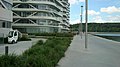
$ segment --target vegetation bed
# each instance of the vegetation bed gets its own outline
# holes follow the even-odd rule
[[[29,33],[29,35],[42,36],[51,36],[54,37],[52,36],[57,37],[73,37],[75,35],[72,33]]]
[[[0,57],[0,67],[55,67],[60,59],[63,57],[64,57],[64,53],[67,49],[70,43],[71,43],[71,39],[73,38],[57,38],[53,37],[55,38],[49,38],[44,44],[43,41],[40,40],[40,41],[27,50],[20,56],[14,55],[14,54],[6,56],[5,55],[1,56]]]

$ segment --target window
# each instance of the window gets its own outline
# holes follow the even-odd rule
[[[5,22],[3,22],[2,25],[3,28],[5,28]]]
[[[9,3],[3,0],[2,1],[4,4],[8,9],[9,10],[13,9],[12,8],[12,5]]]
[[[17,36],[17,32],[16,33],[15,31],[14,36]]]
[[[13,32],[15,31],[10,31],[8,35],[8,37],[11,37],[9,38],[13,37]]]

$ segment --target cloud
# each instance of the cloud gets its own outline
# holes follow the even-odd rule
[[[105,8],[101,8],[100,10],[101,12],[105,12],[110,14],[118,12],[120,12],[120,7],[118,8],[114,6],[112,6]]]
[[[97,12],[93,10],[88,10],[88,15],[94,16],[95,15],[99,15],[100,13],[101,12]],[[85,12],[84,10],[84,14],[85,16]]]
[[[69,0],[68,2],[71,4],[73,4],[77,3],[77,0]]]
[[[85,2],[85,0],[68,0],[68,1],[71,5],[74,4],[81,2]]]
[[[85,0],[79,0],[79,2],[85,2]]]
[[[114,21],[120,21],[120,15],[115,15],[117,16],[107,16],[107,19],[105,20]]]
[[[94,22],[99,23],[103,23],[103,20],[101,16],[95,16],[93,19]]]
[[[72,20],[71,19],[70,24],[75,24],[80,23],[80,19],[74,19],[76,20]]]

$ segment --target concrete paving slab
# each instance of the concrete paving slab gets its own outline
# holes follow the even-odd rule
[[[88,35],[89,39],[88,37],[88,49],[85,49],[84,46],[85,42],[84,44],[85,40],[83,35],[83,38],[81,39],[80,35],[76,35],[78,36],[75,36],[73,40],[65,54],[65,58],[64,56],[59,62],[57,67],[120,67],[120,42],[118,42],[106,39],[91,35]]]

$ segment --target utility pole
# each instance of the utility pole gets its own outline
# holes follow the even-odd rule
[[[80,29],[81,31],[81,39],[82,37],[82,31],[83,33],[82,29],[82,19],[83,10],[83,6],[81,6],[81,16],[80,14],[81,20],[80,19],[81,23],[80,25],[81,25],[80,27],[81,27]]]
[[[88,16],[88,0],[85,0],[85,8],[86,6],[85,10],[86,8],[85,12],[86,10],[85,15],[85,23],[86,27],[85,32],[85,47],[87,50],[88,44],[88,37],[87,32],[87,28]]]

